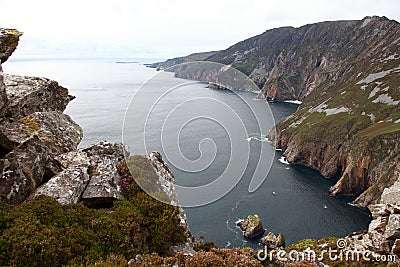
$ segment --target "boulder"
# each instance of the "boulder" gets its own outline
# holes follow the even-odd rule
[[[55,157],[51,165],[48,166],[49,172],[57,173],[60,172],[41,187],[37,189],[31,198],[37,197],[39,195],[46,195],[55,199],[62,204],[67,204],[76,203],[82,201],[86,205],[93,208],[106,208],[112,206],[114,200],[122,199],[122,196],[119,184],[119,176],[116,166],[125,156],[129,155],[128,148],[122,144],[101,141],[93,145],[80,149],[62,154]],[[87,172],[79,174],[75,170],[84,168]],[[70,172],[74,174],[72,178],[67,177]]]
[[[71,166],[71,167],[61,172],[55,176],[50,179],[49,181],[38,188],[36,190],[28,199],[32,199],[40,195],[44,195],[53,198],[62,204],[70,204],[79,202],[81,196],[85,189],[90,178],[88,168],[84,166]]]
[[[120,177],[116,167],[119,162],[119,159],[115,157],[107,155],[97,155],[92,157],[89,163],[90,169],[90,180],[85,190],[82,195],[81,199],[85,204],[86,206],[94,208],[99,207],[111,207],[114,200],[119,200],[123,198],[119,184]]]
[[[68,90],[60,85],[55,81],[49,79],[43,78],[20,76],[4,74],[3,80],[4,78],[5,89],[8,100],[7,104],[0,115],[7,118],[10,121],[14,121],[22,118],[35,112],[54,111],[63,112],[68,104],[74,97],[68,94]]]
[[[285,247],[285,240],[281,232],[278,236],[277,236],[271,232],[270,231],[267,235],[260,239],[260,243],[268,247],[268,249],[272,249],[283,248]]]
[[[243,233],[244,237],[249,238],[254,238],[260,236],[264,233],[265,229],[263,228],[262,221],[257,214],[253,215],[249,215],[246,220],[239,221],[237,224],[239,226]]]

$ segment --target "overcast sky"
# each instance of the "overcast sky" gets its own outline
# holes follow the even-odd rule
[[[310,1],[288,0],[271,1],[267,0],[247,0],[243,1],[227,0],[168,0],[164,1],[146,0],[79,0],[29,0],[25,1],[11,0],[0,0],[0,27],[16,28],[24,32],[19,46],[13,57],[124,57],[169,58],[197,52],[224,49],[240,41],[261,33],[268,29],[285,26],[300,26],[305,24],[328,20],[361,19],[368,15],[379,15],[400,21],[400,1],[396,0],[314,0]]]

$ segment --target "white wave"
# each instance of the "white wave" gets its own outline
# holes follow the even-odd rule
[[[239,220],[235,221],[235,225],[237,225],[237,223],[238,223],[244,220],[245,219],[237,219]]]
[[[228,241],[225,247],[230,247],[231,246],[231,242],[229,241]]]
[[[279,148],[275,148],[275,151],[281,151],[283,150]]]
[[[265,136],[260,135],[262,134],[250,134],[248,138],[245,139],[249,142],[253,140],[263,142],[270,142],[268,138]]]
[[[302,101],[296,100],[287,100],[283,102],[288,103],[298,104],[298,105],[302,104]]]
[[[278,160],[282,163],[285,164],[290,165],[290,164],[286,159],[284,156],[280,156],[282,157]]]

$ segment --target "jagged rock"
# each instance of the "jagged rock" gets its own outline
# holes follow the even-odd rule
[[[391,240],[400,239],[400,214],[391,214],[389,217],[388,222],[386,226],[385,233],[385,239]]]
[[[243,233],[244,237],[249,238],[253,238],[257,237],[261,235],[265,232],[265,229],[263,228],[262,221],[257,214],[253,215],[249,215],[246,220],[239,221],[237,224],[239,226]]]
[[[56,155],[71,151],[75,149],[81,140],[83,132],[80,126],[75,123],[69,116],[58,112],[36,112],[12,123],[7,123],[0,126],[0,148],[4,151],[10,151],[17,146],[36,136],[43,144],[50,148],[51,152]]]
[[[277,239],[277,241],[276,246],[279,247],[285,247],[285,239],[282,233],[279,233]]]
[[[35,189],[36,187],[40,185],[45,174],[45,167],[49,154],[49,149],[41,143],[38,137],[34,135],[34,137],[25,142],[19,146],[0,160],[0,170],[1,174],[0,183],[0,194],[5,195],[6,197],[5,202],[12,204],[22,203]]]
[[[57,155],[76,149],[82,137],[82,129],[67,115],[56,112],[37,112],[12,123],[5,123],[0,126],[0,149],[1,163],[0,168],[2,179],[0,181],[0,193],[7,195],[7,202],[14,204],[21,202],[40,185],[51,177],[54,173],[48,171],[46,166],[50,164]]]
[[[8,102],[1,115],[5,117],[10,121],[14,121],[22,118],[35,112],[54,111],[58,111],[63,112],[70,101],[75,98],[68,94],[68,90],[60,85],[55,81],[49,79],[43,78],[9,75],[5,74],[4,79],[5,89],[7,94]]]
[[[69,182],[69,180],[64,181],[63,178],[68,178],[64,175],[60,176],[59,174],[49,180],[50,181],[37,190],[31,197],[35,197],[41,194],[45,194],[56,199],[61,199],[60,203],[65,204],[83,201],[87,206],[96,208],[100,207],[103,208],[112,206],[113,200],[122,199],[122,196],[119,185],[119,177],[116,166],[125,156],[129,155],[128,148],[122,144],[103,141],[97,143],[88,147],[62,154],[57,156],[48,168],[54,173],[74,173],[77,168],[86,168],[87,174],[80,179],[76,176],[73,181],[80,181],[78,182]],[[51,186],[45,186],[50,183]]]
[[[88,183],[90,178],[88,172],[88,168],[84,166],[71,166],[71,167],[61,172],[55,176],[50,179],[49,181],[38,188],[36,190],[29,198],[30,199],[34,198],[40,195],[48,196],[53,198],[62,204],[69,204],[78,202]]]
[[[114,200],[121,200],[123,197],[120,190],[119,185],[119,181],[120,177],[116,167],[120,160],[116,157],[105,155],[95,155],[91,156],[90,165],[90,180],[85,190],[82,195],[81,200],[89,207],[103,207],[112,206]]]
[[[23,34],[17,30],[13,29],[0,28],[0,64],[6,62],[9,57],[15,50],[18,45],[19,39],[19,37]]]
[[[271,232],[270,231],[267,235],[260,239],[260,243],[268,247],[268,249],[272,249],[283,248],[285,247],[285,240],[281,232],[278,236],[277,236]]]

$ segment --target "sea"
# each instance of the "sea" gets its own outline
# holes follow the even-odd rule
[[[221,247],[245,247],[260,248],[259,239],[245,239],[236,225],[237,221],[256,213],[262,220],[266,232],[283,233],[287,246],[304,238],[343,237],[350,232],[367,229],[371,219],[368,212],[350,205],[352,198],[329,196],[329,188],[337,182],[334,178],[326,179],[316,171],[303,166],[288,164],[280,151],[275,149],[265,135],[272,126],[296,111],[299,105],[291,103],[270,103],[258,98],[256,93],[241,91],[217,90],[208,88],[205,83],[175,78],[173,73],[146,67],[145,63],[153,63],[154,59],[49,59],[37,58],[33,59],[11,59],[3,64],[3,71],[10,74],[45,77],[56,80],[77,98],[70,102],[65,112],[83,128],[84,135],[79,147],[84,147],[102,140],[124,143],[129,146],[132,154],[141,154],[159,150],[174,172],[176,184],[185,188],[206,186],[212,184],[232,166],[245,166],[241,172],[231,174],[230,187],[215,198],[204,194],[199,197],[193,193],[193,199],[202,199],[184,207],[192,234],[212,242]],[[268,167],[256,190],[248,190],[254,174],[263,153],[268,155]],[[138,94],[151,92],[160,88],[173,88],[155,96],[150,109],[138,99]],[[265,110],[264,121],[260,126],[253,109]],[[198,164],[197,170],[185,168],[186,164]],[[222,105],[221,109],[214,109],[212,105]],[[178,162],[176,158],[184,158],[185,162]],[[237,151],[236,147],[243,147],[243,151]]]

